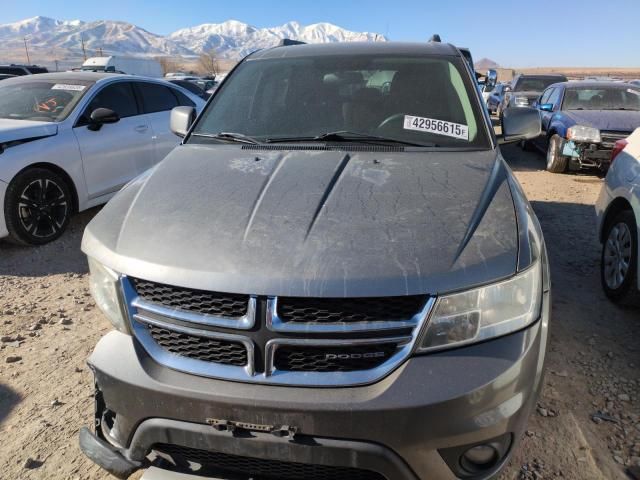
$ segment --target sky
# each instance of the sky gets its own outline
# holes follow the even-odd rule
[[[283,0],[268,2],[264,0],[235,0],[226,2],[211,0],[155,0],[151,1],[119,0],[98,1],[88,0],[0,0],[0,25],[39,15],[64,20],[124,20],[156,33],[164,35],[185,27],[234,19],[259,27],[277,26],[292,20],[305,24],[329,22],[350,30],[376,32],[398,41],[425,41],[434,33],[439,33],[444,41],[470,48],[476,60],[487,57],[507,67],[558,66],[605,67],[640,67],[640,0],[530,0],[526,2],[510,0],[493,1],[467,0],[321,0]]]

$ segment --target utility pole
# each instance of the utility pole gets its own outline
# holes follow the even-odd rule
[[[29,52],[28,49],[27,40],[26,36],[23,38],[24,42],[25,50],[27,61],[27,65],[28,65],[32,64],[30,62]]]
[[[81,32],[81,43],[83,54],[84,61],[88,60],[87,59],[85,47],[83,35]]]
[[[59,62],[58,60],[54,60],[55,64],[55,71],[58,72],[59,70]]]

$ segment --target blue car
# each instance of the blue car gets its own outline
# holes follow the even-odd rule
[[[616,141],[630,135],[636,128],[640,127],[640,87],[618,82],[589,82],[582,81],[557,83],[548,87],[533,105],[540,111],[542,119],[542,135],[533,141],[534,145],[546,153],[547,170],[555,173],[588,168],[596,168],[603,172],[607,170],[610,164],[611,153]]]

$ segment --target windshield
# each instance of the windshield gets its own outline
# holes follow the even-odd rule
[[[0,83],[0,118],[9,119],[55,122],[64,120],[70,113],[92,83],[88,82],[80,82],[76,80],[68,80],[60,79],[56,81],[16,81],[8,80]]]
[[[564,110],[640,110],[640,89],[633,87],[618,88],[614,87],[605,87],[601,88],[567,89],[564,96],[563,107]]]
[[[554,77],[524,77],[519,79],[515,86],[514,91],[543,91],[549,86],[555,83],[562,82],[563,80],[562,78]]]
[[[345,133],[352,141],[367,141],[367,136],[376,137],[377,141],[404,142],[419,146],[474,147],[490,148],[477,103],[471,100],[474,86],[465,75],[463,60],[450,57],[410,57],[374,55],[326,56],[248,60],[240,65],[214,98],[195,127],[190,141],[204,141],[202,137],[228,132],[242,134],[260,142],[281,141],[308,141],[331,132]]]

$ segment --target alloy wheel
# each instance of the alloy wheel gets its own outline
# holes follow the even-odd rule
[[[604,247],[604,254],[603,258],[604,264],[604,278],[608,288],[615,290],[621,287],[628,275],[631,262],[632,248],[632,237],[630,229],[626,223],[622,222],[612,227],[610,231]]]
[[[52,180],[40,178],[30,182],[22,191],[18,202],[19,218],[21,224],[25,231],[34,237],[42,239],[54,236],[63,228],[69,212],[69,201],[62,187]]]

